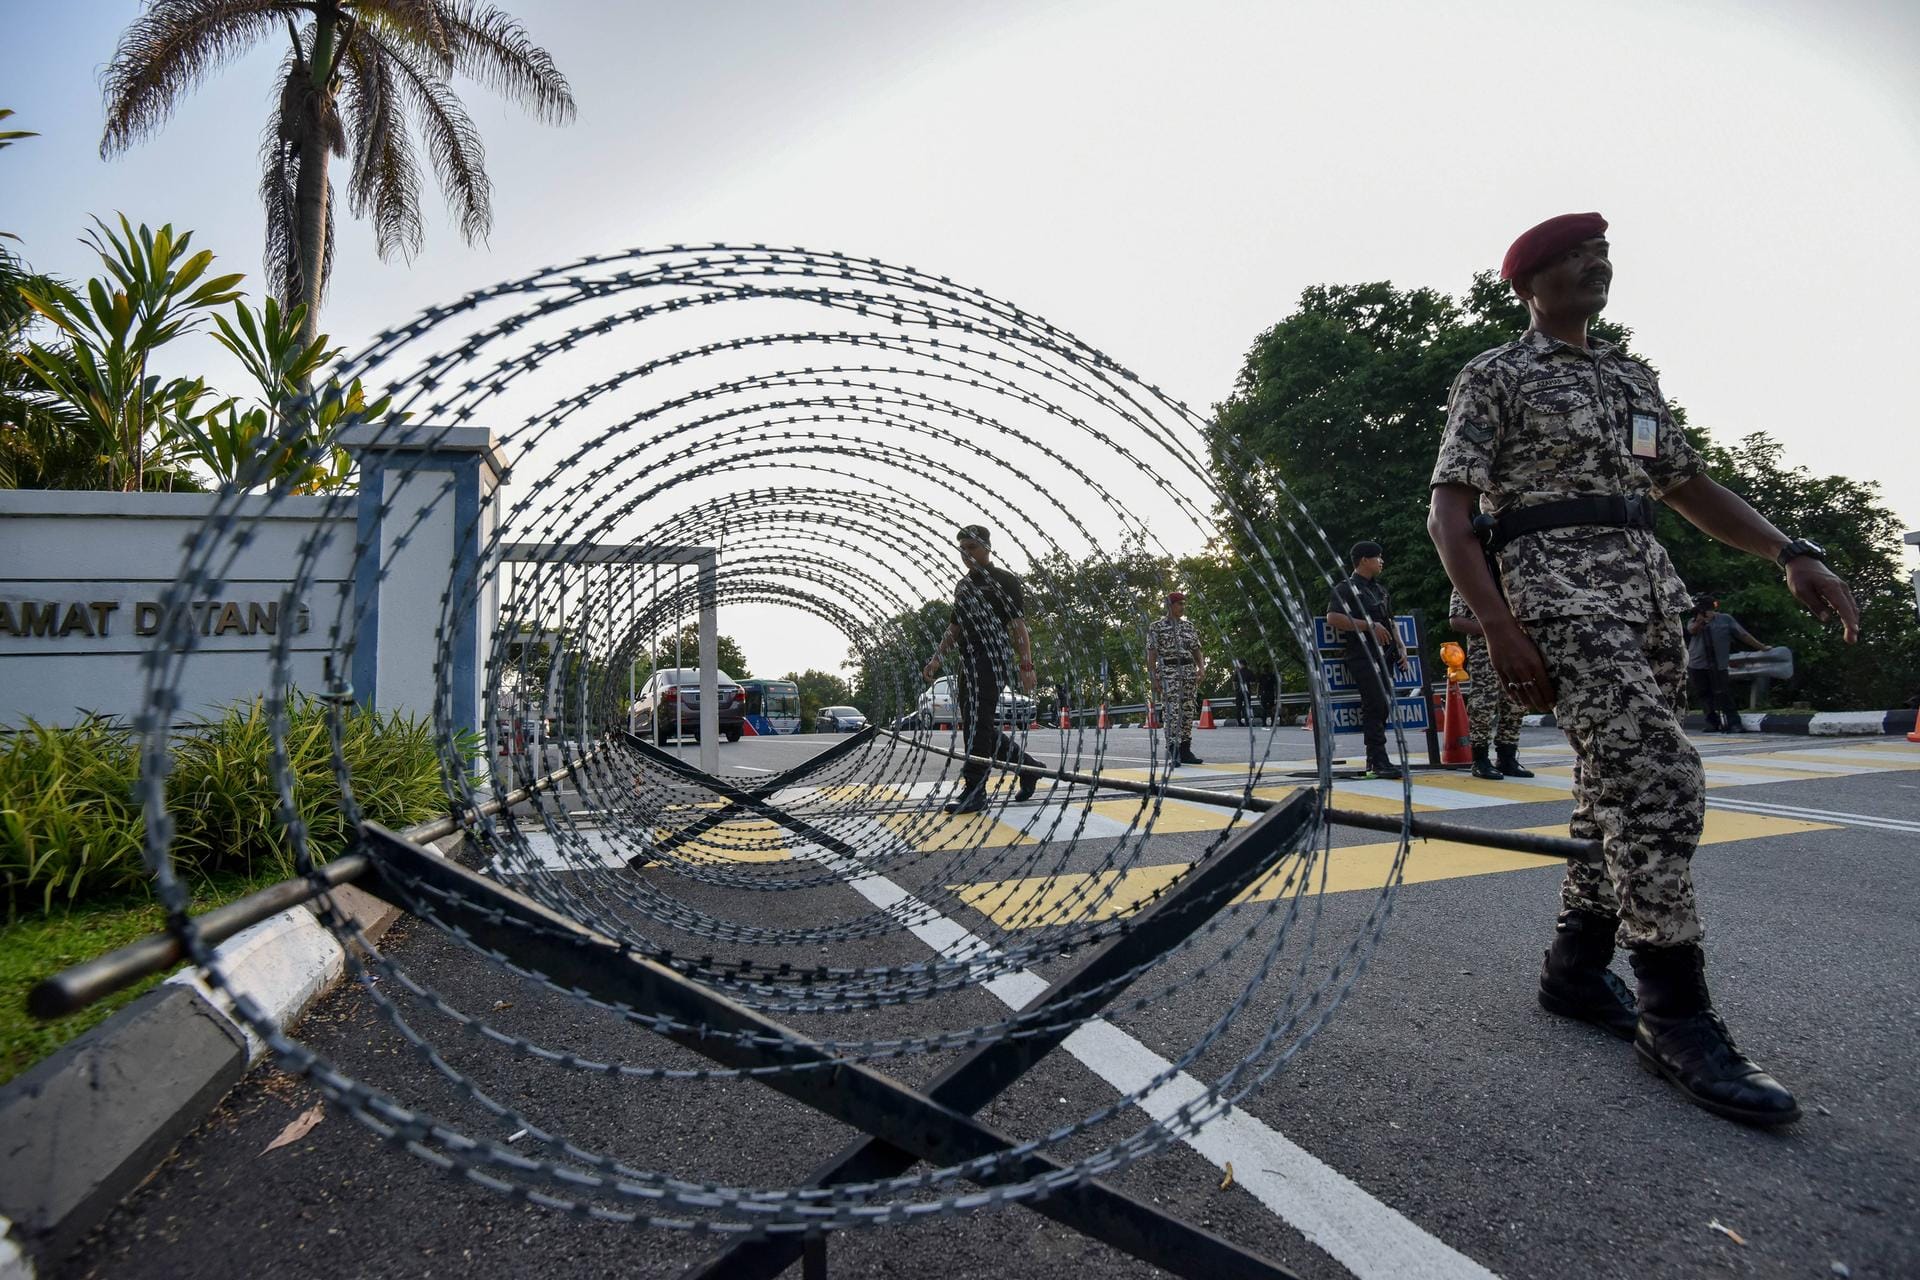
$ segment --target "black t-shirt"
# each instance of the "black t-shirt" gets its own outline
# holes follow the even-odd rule
[[[958,626],[962,679],[968,678],[971,669],[986,663],[1004,674],[1012,668],[1012,646],[1007,627],[1013,620],[1024,617],[1024,590],[1020,577],[992,565],[984,570],[974,569],[958,580],[954,592],[950,623]],[[1004,682],[1005,674],[995,684]]]
[[[1356,620],[1364,619],[1382,624],[1394,633],[1393,617],[1390,594],[1379,582],[1354,573],[1333,586],[1327,609],[1328,613],[1341,613]],[[1350,655],[1359,656],[1365,652],[1364,631],[1336,632],[1341,637]],[[1391,654],[1394,650],[1394,643],[1384,647]]]

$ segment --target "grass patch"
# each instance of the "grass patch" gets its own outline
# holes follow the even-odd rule
[[[0,1084],[12,1079],[68,1041],[101,1022],[162,979],[159,974],[59,1021],[43,1023],[26,1013],[27,993],[36,982],[63,968],[95,957],[166,927],[160,905],[143,895],[87,903],[70,910],[0,924]],[[193,910],[197,914],[224,904],[273,882],[277,877],[266,873],[252,878],[228,872],[194,885]]]

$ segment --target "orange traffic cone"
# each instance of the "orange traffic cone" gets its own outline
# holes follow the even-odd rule
[[[1913,730],[1907,734],[1906,740],[1912,743],[1920,743],[1920,711],[1917,711]]]
[[[1469,718],[1458,680],[1450,679],[1448,683],[1443,733],[1441,760],[1443,764],[1470,764],[1474,761]]]
[[[1201,714],[1194,727],[1200,730],[1212,730],[1217,728],[1211,710],[1210,701],[1203,700]]]
[[[742,736],[762,736],[754,726],[751,717],[743,717],[741,726]]]
[[[1102,703],[1100,707],[1097,724],[1098,730],[1108,730],[1111,726],[1107,710],[1106,704]]]
[[[1163,728],[1156,704],[1149,701],[1147,705],[1147,716],[1144,727],[1150,730]]]
[[[1071,727],[1070,714],[1067,708],[1063,706],[1060,710],[1058,728],[1062,731],[1069,731]]]

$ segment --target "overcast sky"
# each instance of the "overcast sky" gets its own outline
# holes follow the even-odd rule
[[[1584,7],[1497,3],[704,3],[508,2],[570,79],[581,113],[571,128],[542,127],[475,85],[464,96],[486,136],[496,215],[490,244],[465,247],[432,194],[427,247],[412,264],[378,262],[364,225],[343,219],[325,327],[348,347],[432,302],[589,251],[682,241],[731,240],[833,248],[949,274],[1049,318],[1195,406],[1226,396],[1248,346],[1312,283],[1380,280],[1459,293],[1523,228],[1550,214],[1595,208],[1609,217],[1617,272],[1610,311],[1662,371],[1664,388],[1722,442],[1763,430],[1783,441],[1788,462],[1878,482],[1910,528],[1920,528],[1920,425],[1901,316],[1920,269],[1920,4],[1866,0],[1626,3]],[[261,232],[256,155],[280,43],[229,64],[192,95],[164,131],[119,160],[100,161],[98,72],[137,5],[133,0],[73,0],[61,5],[9,5],[0,58],[0,103],[41,135],[0,155],[0,222],[39,269],[81,276],[96,265],[75,241],[90,213],[186,226],[257,286]],[[822,624],[774,627],[727,619],[757,671],[838,664],[845,646]]]

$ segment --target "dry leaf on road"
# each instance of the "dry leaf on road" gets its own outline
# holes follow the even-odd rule
[[[311,1131],[323,1119],[324,1103],[317,1103],[287,1124],[278,1135],[261,1153],[263,1155],[275,1149],[295,1142]]]

